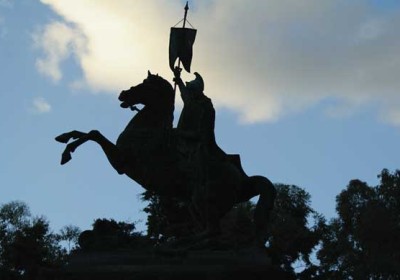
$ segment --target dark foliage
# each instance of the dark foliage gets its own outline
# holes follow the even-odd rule
[[[68,253],[77,248],[78,240],[81,231],[78,226],[68,225],[63,227],[58,235],[58,240],[67,242]]]
[[[325,221],[323,217],[311,208],[310,194],[303,189],[293,185],[276,184],[277,194],[274,208],[271,219],[271,235],[268,247],[273,260],[277,263],[286,271],[294,273],[293,265],[296,263],[302,265],[303,275],[313,274],[315,270],[315,265],[310,261],[310,257],[313,251],[319,243],[325,226]]]
[[[59,267],[65,260],[66,251],[58,244],[57,235],[50,231],[48,222],[42,217],[36,218],[30,215],[28,206],[22,202],[15,201],[0,206],[0,279],[36,279],[40,269]]]
[[[391,174],[388,170],[384,169],[379,176],[380,184],[374,188],[359,180],[352,180],[347,187],[337,197],[336,209],[339,216],[330,221],[322,240],[322,247],[318,254],[320,262],[320,273],[323,278],[336,279],[400,279],[400,171],[398,170]]]
[[[119,249],[137,249],[149,247],[151,242],[140,233],[135,231],[135,223],[117,222],[112,219],[96,219],[93,225],[93,229],[89,230],[83,231],[79,237],[80,250],[88,250],[103,251]]]
[[[222,239],[228,244],[229,244],[234,248],[241,248],[251,246],[255,237],[255,230],[252,219],[254,213],[255,205],[250,202],[246,202],[235,205],[233,208],[224,218],[221,222]]]
[[[148,205],[143,209],[146,214],[148,214],[146,223],[147,227],[147,236],[157,243],[162,243],[189,235],[196,231],[196,227],[193,226],[193,218],[190,213],[190,210],[187,204],[175,198],[157,195],[153,192],[147,191],[142,194],[142,200],[148,202]]]

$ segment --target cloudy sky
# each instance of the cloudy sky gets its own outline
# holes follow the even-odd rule
[[[378,182],[376,176],[384,167],[393,170],[399,167],[398,146],[400,132],[400,2],[396,0],[265,0],[254,1],[220,0],[196,1],[189,1],[189,21],[198,30],[191,69],[202,74],[205,81],[205,93],[212,99],[217,110],[216,134],[220,146],[229,153],[240,153],[246,173],[265,175],[274,182],[299,185],[312,194],[312,206],[329,218],[334,216],[335,197],[351,179],[358,178],[374,185]],[[114,142],[132,116],[132,112],[119,108],[117,97],[120,91],[141,82],[149,69],[172,81],[172,74],[168,67],[169,28],[183,18],[184,1],[160,0],[149,1],[111,0],[0,0],[0,125],[2,133],[0,140],[0,204],[16,199],[28,202],[35,214],[45,214],[55,228],[71,223],[86,229],[95,218],[102,217],[134,221],[145,219],[138,196],[142,191],[140,186],[112,170],[102,152],[95,144],[89,143],[80,148],[67,166],[59,166],[60,155],[64,147],[53,140],[56,135],[74,129],[85,131],[97,128]],[[187,72],[182,78],[189,80],[195,78]]]

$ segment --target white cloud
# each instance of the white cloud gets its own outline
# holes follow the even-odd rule
[[[50,112],[51,110],[51,105],[42,97],[38,97],[34,99],[32,103],[33,109],[34,112],[37,113],[41,114]]]
[[[237,111],[242,122],[274,121],[287,114],[304,110],[328,98],[338,104],[338,108],[328,108],[328,114],[346,114],[371,103],[380,104],[382,119],[395,124],[400,124],[397,117],[400,113],[400,97],[398,93],[400,86],[400,11],[392,11],[386,14],[379,14],[370,7],[367,0],[346,1],[342,0],[262,0],[245,3],[239,0],[196,1],[196,9],[189,10],[189,20],[199,31],[195,42],[192,69],[202,74],[206,84],[206,94],[211,97],[216,105]],[[63,18],[66,22],[51,22],[36,37],[46,55],[38,59],[37,65],[40,71],[58,81],[62,76],[60,63],[72,53],[83,71],[83,78],[73,86],[85,84],[92,90],[118,93],[122,89],[140,82],[145,76],[148,68],[171,80],[172,75],[168,67],[168,47],[169,27],[183,17],[182,1],[96,0],[71,0],[67,1],[41,0]],[[353,107],[347,104],[362,104]],[[185,75],[186,80],[194,76]]]
[[[50,77],[53,81],[57,82],[61,79],[62,75],[60,64],[69,57],[72,53],[79,54],[84,53],[84,37],[78,29],[61,22],[51,22],[44,29],[35,33],[33,37],[35,47],[42,49],[44,52],[44,57],[37,59],[36,64],[37,69],[43,74]]]

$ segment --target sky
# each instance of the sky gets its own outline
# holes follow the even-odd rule
[[[193,1],[189,3],[188,21],[198,30],[191,70],[201,73],[205,81],[205,94],[212,99],[217,112],[216,131],[217,142],[226,152],[241,155],[243,167],[249,175],[263,175],[275,183],[293,184],[301,187],[311,194],[312,207],[329,219],[335,216],[335,197],[355,177],[373,186],[379,183],[377,176],[384,167],[394,172],[399,166],[398,146],[400,133],[400,0],[261,0],[257,1],[221,0]],[[86,230],[96,218],[110,218],[138,223],[138,228],[144,231],[146,217],[142,210],[145,205],[138,197],[144,190],[136,183],[112,169],[100,148],[94,143],[86,143],[74,153],[72,161],[63,167],[59,164],[64,146],[53,139],[56,135],[75,129],[86,132],[96,128],[112,141],[116,140],[134,113],[119,107],[118,94],[123,90],[140,83],[147,75],[147,69],[173,82],[168,63],[169,29],[183,18],[184,1],[174,0],[135,1],[89,0],[0,0],[0,204],[15,200],[25,201],[35,215],[45,215],[55,230],[70,223]],[[195,79],[191,73],[183,73],[183,80]],[[177,97],[176,120],[181,108],[181,101]]]

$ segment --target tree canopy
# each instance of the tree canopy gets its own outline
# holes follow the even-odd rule
[[[29,208],[25,203],[18,201],[13,201],[0,206],[0,279],[35,279],[38,273],[40,268],[53,268],[61,265],[64,261],[67,252],[62,248],[58,242],[58,235],[51,232],[48,221],[43,217],[33,217],[30,213]]]
[[[276,184],[277,195],[271,220],[271,237],[268,246],[274,261],[282,266],[287,271],[294,272],[294,265],[300,263],[304,270],[313,269],[314,265],[310,259],[312,253],[320,241],[325,222],[324,217],[311,207],[311,198],[310,194],[298,186],[292,185]]]
[[[379,174],[380,182],[378,186],[372,187],[359,180],[352,180],[347,187],[336,197],[336,210],[339,216],[331,220],[326,229],[322,239],[322,245],[317,257],[320,261],[320,274],[331,279],[399,279],[400,275],[400,170],[391,173],[385,169]]]

